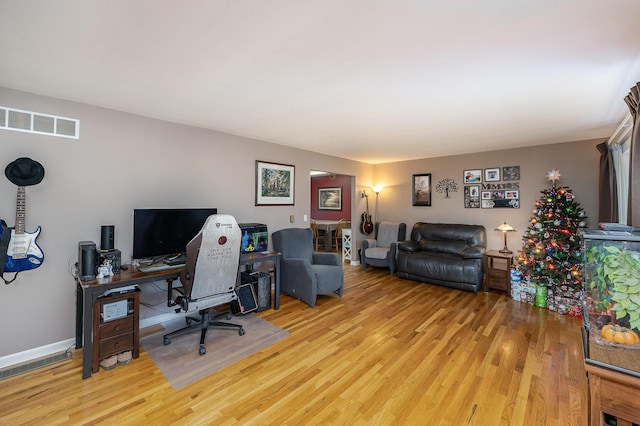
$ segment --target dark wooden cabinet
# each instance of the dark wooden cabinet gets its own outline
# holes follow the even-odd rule
[[[93,310],[93,343],[91,372],[96,373],[99,369],[99,364],[102,359],[130,350],[132,351],[132,358],[138,358],[139,354],[139,290],[98,298],[94,303]],[[115,313],[111,310],[117,305],[119,309]],[[110,319],[110,315],[115,315],[116,319]]]
[[[504,254],[496,250],[490,250],[485,253],[484,261],[485,283],[485,291],[491,289],[505,290],[510,298],[511,295],[510,276],[513,261],[513,256],[510,254]]]

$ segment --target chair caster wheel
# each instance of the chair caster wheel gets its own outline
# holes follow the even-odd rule
[[[164,345],[169,345],[171,343],[171,339],[168,337],[164,337],[163,340]]]
[[[206,347],[204,346],[200,346],[199,351],[199,355],[203,355],[206,354]]]
[[[239,331],[238,330],[240,336],[243,336],[245,334],[245,330],[242,328],[240,328]]]

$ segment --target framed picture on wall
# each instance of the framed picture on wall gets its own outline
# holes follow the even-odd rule
[[[464,184],[473,184],[482,183],[482,169],[472,169],[468,170],[464,170],[463,173],[463,180]]]
[[[431,174],[413,174],[412,196],[413,206],[431,206]]]
[[[485,182],[493,182],[500,181],[500,168],[488,168],[484,170],[485,174]]]
[[[267,162],[256,160],[256,187],[255,206],[274,205],[295,205],[294,198],[295,190],[294,186],[295,180],[295,166],[291,165]]]
[[[324,188],[318,188],[318,210],[335,210],[342,211],[342,187],[326,187]]]

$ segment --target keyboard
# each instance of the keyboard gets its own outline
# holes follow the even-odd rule
[[[163,263],[170,266],[178,265],[183,266],[186,262],[186,256],[179,256],[179,257],[167,259],[164,260]]]
[[[155,264],[146,266],[142,266],[138,267],[138,270],[143,273],[146,273],[160,271],[173,269],[177,269],[185,266],[185,264],[184,263],[180,264],[175,264],[171,265],[163,263],[161,264]]]

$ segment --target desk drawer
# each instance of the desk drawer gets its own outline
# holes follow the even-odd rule
[[[508,290],[508,282],[506,279],[502,279],[491,278],[488,282],[488,287],[490,288],[502,290]]]
[[[99,335],[98,339],[100,340],[123,334],[130,333],[133,331],[134,325],[133,316],[130,316],[104,323],[99,325]]]
[[[509,275],[509,271],[498,269],[489,269],[487,274],[491,277],[506,279]]]
[[[121,335],[100,341],[100,357],[103,358],[112,355],[120,353],[124,351],[132,349],[134,340],[133,333]]]

